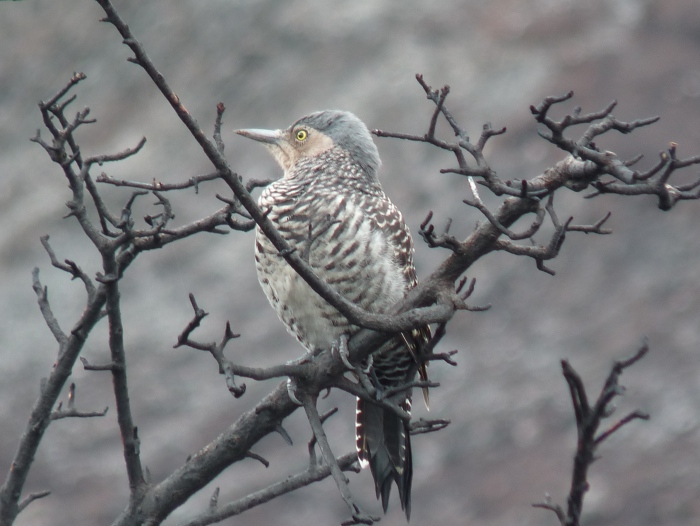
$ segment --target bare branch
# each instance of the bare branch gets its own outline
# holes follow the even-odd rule
[[[512,240],[530,239],[541,227],[545,217],[545,209],[538,207],[536,213],[536,218],[528,229],[520,233],[513,232],[498,222],[497,218],[490,212],[480,199],[477,198],[473,200],[465,199],[462,201],[468,205],[476,208],[485,215],[488,220],[503,234],[510,238]]]
[[[145,183],[133,181],[129,181],[113,178],[102,172],[96,179],[97,182],[119,187],[128,187],[142,189],[152,191],[167,191],[180,190],[190,188],[194,188],[198,193],[198,187],[200,183],[219,179],[220,176],[218,172],[209,173],[192,177],[186,181],[179,183],[163,183],[155,180],[151,183]]]
[[[368,389],[365,383],[359,384],[351,381],[344,377],[338,377],[331,382],[330,386],[338,388],[355,396],[371,402],[395,413],[401,418],[407,421],[411,420],[411,415],[397,404],[393,402],[381,393],[377,396],[378,391],[375,389]],[[429,382],[421,383],[415,383],[410,386],[429,387],[433,386]],[[408,383],[401,387],[408,388]]]
[[[222,124],[223,114],[225,110],[225,106],[221,101],[217,105],[217,114],[215,122],[213,137],[215,141],[218,150],[221,155],[225,154],[224,153],[225,146],[221,137],[221,128]]]
[[[548,120],[548,108],[571,97],[545,99],[535,115],[552,133],[549,140],[573,156],[530,181],[502,182],[484,159],[483,150],[490,138],[506,132],[485,124],[477,143],[471,143],[464,129],[444,105],[450,89],[432,90],[419,74],[416,78],[435,107],[425,136],[393,134],[384,135],[425,142],[453,153],[459,167],[453,171],[468,176],[475,198],[469,204],[478,208],[489,221],[479,224],[467,239],[459,240],[449,234],[449,223],[442,235],[436,235],[428,217],[421,231],[428,244],[450,248],[451,254],[435,273],[413,290],[388,314],[364,312],[344,299],[314,274],[308,263],[308,248],[295,251],[273,227],[265,212],[258,209],[249,192],[259,185],[252,180],[245,184],[230,168],[223,155],[224,146],[220,134],[224,105],[218,106],[213,143],[208,140],[108,0],[97,0],[106,12],[106,20],[116,27],[135,56],[129,60],[140,65],[148,73],[215,166],[211,179],[222,178],[233,191],[233,198],[220,198],[228,206],[203,220],[171,231],[165,227],[173,216],[169,200],[156,192],[174,189],[176,185],[144,184],[98,177],[97,181],[155,192],[164,213],[145,217],[151,229],[135,231],[130,211],[137,193],[133,194],[120,218],[110,214],[91,180],[86,165],[117,160],[114,155],[92,157],[83,162],[71,134],[86,122],[89,110],[82,110],[71,123],[63,117],[63,110],[72,99],[57,105],[73,84],[69,84],[42,111],[47,127],[54,137],[53,145],[36,136],[36,140],[63,169],[73,192],[69,215],[75,217],[103,256],[104,273],[93,293],[98,310],[88,322],[97,322],[106,303],[109,320],[112,363],[104,367],[114,374],[117,400],[127,396],[118,296],[118,281],[137,254],[201,231],[224,233],[217,228],[226,224],[233,229],[250,229],[256,223],[281,254],[309,285],[353,324],[376,331],[361,330],[347,345],[352,359],[363,359],[393,334],[430,323],[445,325],[457,309],[468,308],[464,302],[474,286],[460,296],[464,281],[454,290],[454,284],[474,261],[494,250],[520,251],[536,260],[538,267],[549,272],[542,261],[556,257],[567,231],[606,234],[602,226],[608,216],[594,225],[571,225],[571,219],[560,223],[553,207],[552,194],[562,186],[577,191],[592,187],[600,192],[623,193],[617,186],[657,195],[662,207],[671,207],[680,199],[695,199],[699,183],[676,188],[668,183],[673,171],[700,161],[676,159],[674,145],[654,173],[647,176],[631,170],[636,158],[624,162],[610,152],[599,153],[592,140],[612,129],[625,133],[653,122],[649,119],[624,123],[611,116],[614,104],[596,113],[582,116],[579,109],[559,122]],[[250,448],[261,436],[281,429],[281,421],[295,409],[281,386],[273,394],[234,424],[224,435],[228,441],[216,440],[160,485],[147,485],[138,460],[138,432],[130,422],[128,405],[118,409],[133,498],[129,510],[121,519],[123,524],[145,522],[144,510],[158,502],[158,512],[167,515],[181,499],[207,483],[227,465],[246,457],[257,458]],[[206,315],[189,296],[196,315],[178,338],[178,344],[212,352],[234,393],[234,373],[256,379],[289,376],[307,379],[315,373],[310,391],[345,374],[338,358],[324,352],[313,370],[310,365],[282,366],[261,370],[237,366],[224,358],[223,348],[235,336],[228,323],[221,343],[203,344],[190,340],[190,335]],[[323,433],[323,418],[317,414],[315,394],[307,397],[305,407],[315,433],[326,442],[319,441],[329,468],[343,494],[341,466],[333,456]],[[512,241],[532,237],[548,217],[556,229],[547,246],[525,247],[498,238],[505,235]],[[497,195],[509,196],[496,211],[490,211],[482,204],[471,177]],[[91,195],[99,213],[101,232],[86,215],[83,197],[84,187]],[[435,136],[438,118],[444,118],[455,134],[455,142],[445,142]],[[510,227],[526,214],[535,214],[535,220],[525,232],[515,233]],[[590,124],[578,141],[564,138],[564,131],[576,124]],[[93,325],[81,321],[66,338],[85,338]],[[373,521],[346,499],[353,513],[353,522]],[[55,256],[51,258],[74,276],[82,278],[76,265],[58,263]],[[452,363],[453,352],[425,357]],[[214,493],[209,510],[213,513],[218,509],[218,493]],[[192,178],[180,187],[195,187],[204,179]],[[627,422],[622,422],[597,438],[601,441]],[[45,389],[56,391],[54,377],[48,379]],[[599,182],[602,174],[614,178],[610,185]],[[580,408],[587,406],[587,399],[576,393]],[[434,384],[416,382],[403,388]],[[310,225],[308,246],[315,239]],[[344,379],[358,391],[364,387]],[[424,429],[441,426],[437,420]],[[50,117],[57,115],[61,130]],[[236,213],[248,221],[233,220]],[[79,175],[73,171],[74,164],[81,168]],[[541,198],[550,197],[543,209]],[[111,233],[109,225],[122,231]],[[258,497],[274,495],[274,490]],[[40,431],[43,424],[33,421]],[[10,489],[18,495],[16,484]],[[135,153],[121,152],[126,157]]]
[[[608,212],[604,217],[592,225],[571,225],[567,226],[567,231],[574,231],[583,232],[587,234],[592,233],[602,235],[607,235],[612,234],[612,229],[607,229],[601,228],[606,221],[611,217],[611,212]]]
[[[105,416],[108,410],[108,407],[101,411],[96,411],[88,412],[78,411],[75,407],[75,391],[76,387],[74,383],[72,383],[69,388],[68,401],[68,405],[67,409],[62,409],[62,403],[59,404],[56,410],[52,411],[50,416],[51,420],[57,420],[65,418],[88,418]]]
[[[64,263],[60,263],[49,243],[49,235],[44,235],[39,239],[50,258],[51,263],[55,267],[71,274],[73,279],[78,278],[84,283],[88,296],[91,297],[95,295],[95,287],[88,275],[84,273],[80,267],[73,261],[66,259]]]
[[[19,503],[18,508],[18,513],[20,513],[30,504],[34,501],[48,496],[51,494],[51,491],[40,491],[42,492],[31,493]]]
[[[112,363],[101,365],[93,365],[89,363],[87,359],[81,356],[80,359],[84,369],[92,371],[112,371],[122,366]]]
[[[50,108],[54,106],[57,102],[67,94],[69,90],[81,81],[87,78],[85,74],[81,72],[78,72],[73,74],[73,75],[67,84],[52,97],[48,101],[39,103],[40,108]]]
[[[563,374],[568,384],[574,408],[578,433],[577,449],[574,459],[574,465],[566,515],[560,506],[551,504],[549,498],[543,503],[533,504],[533,506],[554,511],[562,526],[579,526],[584,496],[590,486],[587,480],[588,469],[595,459],[595,451],[600,444],[616,431],[631,421],[638,419],[648,419],[649,415],[640,411],[634,411],[619,421],[606,431],[596,436],[597,431],[602,421],[611,415],[610,402],[625,390],[619,385],[619,377],[624,370],[639,361],[649,350],[646,338],[638,351],[629,359],[615,362],[593,407],[589,405],[587,393],[580,377],[566,360],[562,360]]]
[[[272,485],[233,502],[218,507],[218,493],[215,493],[217,497],[213,505],[207,511],[192,519],[182,523],[178,526],[204,526],[220,522],[227,518],[239,515],[252,508],[266,503],[279,496],[286,494],[324,479],[331,475],[330,466],[324,464],[311,467],[300,473],[288,477]],[[353,452],[338,458],[337,463],[342,471],[357,470],[357,454]]]
[[[410,432],[412,435],[425,434],[441,430],[447,427],[451,422],[450,420],[440,419],[434,419],[426,420],[422,418],[416,421],[412,421],[410,425]]]
[[[599,435],[595,440],[596,445],[602,442],[615,432],[628,423],[636,419],[647,420],[651,419],[648,413],[636,410],[627,415],[616,423],[609,429]]]
[[[134,148],[126,148],[123,150],[114,154],[106,154],[90,157],[84,160],[85,165],[97,164],[100,166],[107,162],[114,162],[124,160],[135,155],[141,151],[146,142],[146,138],[142,137]]]
[[[442,247],[455,251],[461,247],[456,237],[448,235],[451,224],[451,218],[447,221],[442,234],[438,236],[434,231],[434,226],[431,222],[433,216],[433,212],[429,211],[426,217],[420,226],[419,233],[429,247],[433,248]]]
[[[140,493],[146,483],[139,453],[140,445],[137,433],[137,428],[134,424],[127,381],[126,360],[123,336],[124,332],[121,315],[121,308],[118,276],[120,275],[119,265],[113,250],[112,254],[103,254],[103,266],[106,276],[116,277],[102,283],[105,290],[105,303],[109,327],[109,346],[112,363],[117,366],[111,369],[113,389],[117,413],[117,418],[122,440],[124,458],[131,491],[132,495]]]
[[[66,346],[68,339],[66,335],[61,329],[57,319],[55,317],[48,301],[48,289],[42,285],[39,279],[39,269],[35,268],[32,274],[33,288],[36,294],[40,309],[48,327],[61,348]]]
[[[316,435],[312,433],[312,436],[307,445],[309,454],[309,469],[313,469],[318,463],[315,452],[315,447],[317,443]],[[330,417],[337,413],[338,409],[336,406],[322,415],[320,415],[320,420],[322,424]]]
[[[318,277],[310,266],[294,251],[265,214],[258,206],[237,175],[232,172],[226,160],[206,137],[195,120],[186,109],[178,97],[170,88],[127,25],[118,14],[109,0],[97,0],[107,16],[104,20],[114,25],[134,54],[131,60],[143,68],[170,103],[178,116],[187,127],[204,152],[219,172],[222,178],[230,187],[237,198],[281,255],[309,286],[325,300],[345,315],[352,324],[371,329],[393,333],[409,331],[416,325],[416,318],[421,318],[424,325],[446,321],[454,314],[454,306],[450,304],[435,305],[392,316],[367,312],[352,303]]]
[[[544,501],[540,503],[533,503],[532,507],[544,509],[554,512],[560,522],[561,525],[564,526],[567,524],[566,514],[561,506],[554,504],[552,504],[550,495],[546,495]]]
[[[58,398],[67,379],[72,372],[73,365],[85,342],[87,336],[94,326],[101,318],[101,310],[105,300],[104,292],[100,287],[92,298],[88,299],[87,305],[80,318],[66,338],[65,342],[59,345],[58,357],[50,374],[42,383],[41,393],[34,404],[23,435],[12,460],[13,469],[9,471],[0,490],[0,523],[11,524],[22,509],[35,498],[29,497],[20,504],[19,499],[37,450],[47,428],[51,421],[50,413]],[[36,290],[45,296],[45,289],[35,280]]]
[[[369,515],[362,511],[359,506],[354,500],[348,486],[348,481],[338,463],[331,449],[324,431],[320,417],[316,408],[316,398],[306,395],[304,398],[304,407],[310,424],[326,464],[330,466],[330,472],[336,484],[343,499],[349,508],[353,519],[342,524],[366,524],[370,525],[378,521],[378,517]]]
[[[424,358],[427,361],[443,361],[447,363],[452,366],[457,366],[458,364],[453,359],[452,361],[452,356],[458,352],[457,350],[453,350],[445,353],[435,353]]]
[[[227,322],[223,339],[220,344],[213,343],[200,343],[190,339],[190,334],[199,326],[201,322],[208,314],[197,305],[194,295],[190,292],[189,296],[190,302],[195,313],[194,317],[179,336],[174,348],[184,345],[197,349],[210,352],[217,362],[219,366],[219,373],[225,375],[227,387],[235,398],[240,398],[246,392],[246,384],[236,385],[234,373],[237,367],[224,356],[224,349],[230,340],[237,338],[241,335],[232,332],[229,322]]]

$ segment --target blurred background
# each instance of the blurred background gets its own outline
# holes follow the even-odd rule
[[[662,121],[631,136],[607,135],[597,143],[627,158],[644,152],[646,167],[674,140],[681,158],[700,153],[700,11],[695,0],[470,0],[418,1],[153,0],[115,4],[190,112],[210,134],[219,100],[225,104],[224,139],[231,166],[246,178],[276,176],[280,171],[262,148],[232,133],[239,127],[281,128],[314,109],[339,108],[353,111],[372,128],[423,134],[433,107],[413,77],[419,71],[432,86],[451,85],[448,106],[474,138],[487,120],[509,132],[491,141],[487,157],[502,179],[533,177],[563,156],[539,137],[528,107],[546,96],[575,90],[575,98],[560,110],[598,110],[617,98],[616,117],[626,120],[660,114]],[[585,500],[584,524],[685,525],[700,522],[700,236],[700,202],[681,202],[670,214],[659,211],[653,197],[583,199],[577,193],[558,195],[559,216],[573,215],[575,223],[595,222],[611,209],[613,236],[569,235],[560,256],[548,264],[558,273],[553,277],[537,271],[533,261],[497,252],[482,260],[467,274],[478,279],[473,304],[493,303],[491,311],[456,315],[441,350],[459,349],[457,368],[435,363],[430,375],[443,385],[432,393],[430,416],[453,420],[446,431],[414,438],[413,524],[556,525],[554,514],[529,507],[546,495],[564,506],[577,434],[560,361],[567,357],[596,395],[614,359],[632,354],[647,334],[652,353],[622,376],[628,389],[616,416],[638,408],[652,413],[651,421],[630,424],[604,444],[590,474],[591,489]],[[77,132],[84,155],[114,153],[148,138],[144,151],[128,161],[101,167],[112,176],[141,181],[179,182],[212,168],[142,69],[126,61],[129,53],[114,28],[98,21],[104,13],[90,0],[28,0],[0,3],[0,465],[4,477],[38,391],[56,356],[56,346],[38,310],[30,275],[36,266],[64,332],[70,330],[86,301],[82,285],[51,266],[38,238],[48,233],[59,259],[71,258],[91,274],[100,269],[98,257],[73,218],[63,219],[70,194],[62,173],[30,139],[42,125],[36,102],[50,98],[77,70],[86,73],[71,109],[88,106],[97,122]],[[226,319],[242,337],[228,345],[228,357],[245,365],[264,366],[294,358],[303,352],[277,320],[258,287],[252,262],[252,233],[221,236],[203,234],[138,258],[121,282],[132,405],[142,444],[142,457],[154,482],[162,480],[277,384],[249,382],[245,398],[233,400],[210,355],[172,345],[192,315],[187,295],[191,291],[210,315],[195,336],[206,341],[222,337]],[[51,496],[31,504],[18,518],[17,525],[110,524],[127,503],[128,492],[109,374],[74,368],[79,410],[111,408],[104,419],[60,420],[49,427],[24,491],[52,490]],[[438,225],[452,216],[454,234],[466,235],[480,216],[460,202],[469,195],[465,178],[438,172],[455,164],[448,154],[419,144],[379,138],[384,189],[404,212],[414,233],[429,209]],[[305,468],[309,427],[300,411],[285,424],[296,444],[289,448],[278,435],[265,438],[254,450],[271,461],[269,469],[250,459],[230,468],[165,522],[173,526],[204,509],[216,485],[224,503]],[[222,524],[338,524],[348,513],[330,478]],[[354,400],[336,392],[321,406],[341,408],[326,426],[337,454],[353,450]],[[218,209],[220,184],[172,197],[179,225]],[[368,472],[350,475],[351,488],[367,512],[381,513]],[[85,344],[84,356],[94,364],[109,360],[104,321]],[[446,254],[417,242],[418,276],[427,276]],[[107,201],[119,210],[131,194],[124,189],[102,188]],[[406,524],[394,494],[384,525]],[[153,212],[151,196],[137,200],[139,216]],[[691,168],[678,179],[687,182],[699,171]],[[417,402],[417,416],[428,415]]]

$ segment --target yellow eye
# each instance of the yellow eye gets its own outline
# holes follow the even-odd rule
[[[307,139],[308,135],[307,131],[303,129],[301,129],[296,132],[296,140],[302,142]]]

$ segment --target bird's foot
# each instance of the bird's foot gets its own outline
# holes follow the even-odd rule
[[[355,367],[350,363],[349,359],[348,338],[348,334],[341,334],[337,341],[334,342],[331,347],[331,354],[334,356],[338,356],[348,370],[355,370]]]

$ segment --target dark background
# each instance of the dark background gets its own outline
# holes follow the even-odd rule
[[[573,104],[593,112],[617,97],[616,116],[625,120],[660,114],[660,123],[625,137],[610,135],[597,142],[627,158],[644,152],[646,167],[674,140],[682,157],[700,153],[700,11],[695,0],[567,0],[417,1],[150,0],[115,4],[185,105],[210,134],[219,100],[226,104],[224,137],[231,166],[247,178],[279,174],[273,160],[258,146],[232,133],[239,127],[284,127],[307,112],[328,108],[351,109],[372,128],[422,134],[432,109],[413,76],[420,71],[433,86],[452,85],[448,106],[475,138],[486,120],[509,131],[488,146],[489,161],[503,179],[532,177],[563,156],[539,138],[528,107],[547,95],[575,91]],[[459,348],[458,368],[436,363],[430,374],[443,385],[431,394],[431,416],[452,419],[448,430],[414,439],[413,524],[557,524],[553,514],[529,507],[549,493],[555,502],[565,503],[576,430],[559,360],[568,357],[594,393],[614,360],[631,354],[648,334],[653,352],[622,377],[629,393],[620,402],[620,416],[636,407],[651,413],[653,419],[624,428],[601,448],[602,459],[592,467],[584,524],[685,525],[700,522],[700,408],[698,203],[682,202],[670,213],[660,212],[652,197],[585,199],[570,192],[557,198],[561,216],[574,215],[576,223],[593,222],[612,209],[613,236],[570,235],[559,258],[552,262],[555,278],[537,271],[532,260],[492,253],[468,272],[479,281],[473,303],[493,303],[489,313],[457,315],[441,349]],[[59,259],[71,258],[92,274],[99,269],[98,258],[73,219],[62,220],[70,196],[60,171],[39,146],[27,140],[42,125],[36,102],[54,94],[76,70],[87,74],[72,109],[89,106],[98,122],[79,132],[83,155],[117,152],[147,136],[145,151],[129,161],[103,167],[112,176],[144,181],[177,182],[212,168],[143,71],[125,60],[129,53],[96,4],[87,0],[25,0],[0,3],[0,467],[7,470],[32,405],[55,358],[56,346],[39,312],[31,285],[31,269],[37,265],[62,329],[69,330],[84,306],[84,288],[50,265],[38,238],[48,232]],[[192,314],[186,294],[191,291],[210,314],[197,336],[202,340],[220,339],[226,319],[242,337],[229,346],[228,356],[243,364],[263,366],[294,358],[303,351],[278,322],[259,289],[252,264],[252,233],[223,236],[201,235],[139,258],[121,282],[132,405],[151,479],[158,482],[219,433],[276,384],[249,382],[246,397],[233,401],[210,355],[172,345]],[[17,525],[109,524],[126,504],[128,492],[108,373],[86,372],[77,366],[73,375],[79,410],[111,409],[104,419],[58,421],[51,425],[41,446],[25,491],[52,490],[52,496],[28,506]],[[428,210],[435,210],[437,222],[453,217],[455,234],[466,235],[479,216],[460,202],[469,195],[465,179],[437,172],[454,164],[449,155],[422,145],[381,138],[384,186],[415,231]],[[268,470],[252,459],[234,466],[168,520],[173,525],[204,509],[215,486],[220,486],[223,503],[305,468],[309,428],[301,411],[285,424],[296,443],[291,449],[277,436],[266,437],[254,450],[272,461]],[[330,478],[223,524],[338,524],[348,513]],[[336,392],[323,406],[341,408],[326,426],[338,455],[352,449],[354,400]],[[226,190],[213,184],[174,199],[179,224],[196,218],[219,207],[212,194]],[[367,510],[378,513],[369,472],[351,476],[351,488]],[[87,342],[84,354],[93,364],[109,361],[104,322]],[[446,254],[417,242],[418,275],[426,276]],[[383,525],[406,524],[394,496]],[[120,209],[130,192],[104,187],[109,202]],[[151,198],[140,198],[139,214],[152,213]]]

